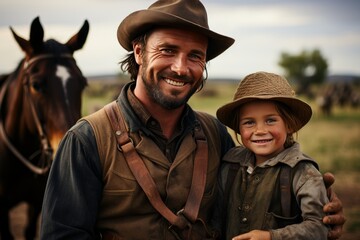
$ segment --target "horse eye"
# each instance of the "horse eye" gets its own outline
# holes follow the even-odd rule
[[[39,80],[32,80],[30,84],[33,89],[38,92],[42,91],[43,85],[43,83]]]

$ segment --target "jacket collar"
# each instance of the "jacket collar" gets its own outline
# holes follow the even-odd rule
[[[122,89],[118,98],[117,97],[117,101],[126,117],[126,121],[128,125],[130,132],[136,132],[140,130],[145,134],[149,136],[151,134],[146,125],[147,121],[152,117],[149,113],[141,103],[133,94],[133,90],[135,86],[135,82],[130,82],[125,85]],[[192,108],[191,108],[187,103],[181,118],[181,128],[186,132],[191,131],[195,128],[196,117],[194,112]],[[134,99],[130,102],[128,98],[128,94],[134,96]]]
[[[258,167],[269,167],[274,166],[279,163],[283,163],[288,165],[293,168],[299,161],[307,160],[308,161],[315,162],[314,160],[300,151],[300,145],[296,142],[294,145],[286,149],[276,156],[268,160]],[[254,162],[255,156],[251,151],[247,149],[242,146],[237,146],[239,147],[234,148],[227,153],[224,157],[224,161],[231,162],[239,162],[240,165],[244,167],[250,167],[248,166],[254,167]]]

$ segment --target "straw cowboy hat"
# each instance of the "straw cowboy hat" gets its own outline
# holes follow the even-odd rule
[[[207,61],[214,58],[222,53],[234,43],[234,39],[214,32],[209,29],[206,10],[202,3],[198,0],[159,0],[153,4],[147,9],[134,12],[127,16],[120,24],[118,28],[117,35],[118,40],[122,47],[129,51],[132,51],[132,41],[137,37],[155,27],[163,26],[165,27],[184,28],[203,34],[208,37]]]
[[[311,107],[306,103],[296,98],[295,93],[285,78],[276,74],[265,72],[256,72],[245,77],[240,83],[234,96],[233,101],[221,107],[217,110],[217,118],[224,124],[235,130],[238,122],[235,122],[235,114],[238,108],[243,104],[251,101],[260,99],[277,101],[285,104],[289,107],[296,118],[300,121],[301,125],[296,131],[300,129],[310,120],[312,113]]]

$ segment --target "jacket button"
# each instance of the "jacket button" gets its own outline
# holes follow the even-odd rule
[[[244,223],[245,223],[249,220],[247,218],[243,218],[242,221]]]

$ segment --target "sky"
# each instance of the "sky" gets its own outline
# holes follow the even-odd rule
[[[269,71],[282,74],[283,70],[278,65],[281,53],[298,54],[303,50],[310,51],[318,48],[329,65],[329,74],[351,74],[360,75],[360,0],[201,0],[207,9],[210,29],[221,34],[229,36],[235,39],[234,45],[221,55],[209,62],[207,66],[209,78],[235,78],[239,79],[248,74],[257,71]],[[24,55],[11,34],[9,26],[19,35],[28,40],[31,21],[38,15],[45,31],[45,39],[53,38],[64,44],[73,35],[79,31],[86,18],[90,22],[90,31],[83,49],[77,51],[74,55],[80,68],[85,76],[120,73],[118,62],[124,58],[126,51],[118,44],[116,34],[117,28],[121,21],[131,12],[147,8],[154,1],[146,0],[36,0],[0,0],[0,74],[8,73],[14,70]]]

